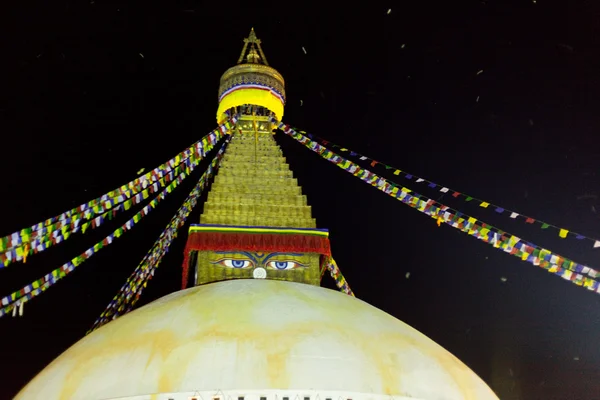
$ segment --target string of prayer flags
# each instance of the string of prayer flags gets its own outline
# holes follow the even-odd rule
[[[91,332],[121,315],[130,311],[139,299],[148,282],[154,275],[164,256],[168,251],[173,240],[177,237],[178,231],[185,223],[187,218],[196,205],[204,189],[217,170],[229,140],[226,141],[199,180],[182,205],[146,255],[130,276],[87,333]]]
[[[351,296],[355,297],[355,296],[341,272],[334,259],[331,257],[327,260],[326,264],[331,276],[334,280],[339,290]]]
[[[161,235],[147,256],[140,264],[134,274],[136,278],[132,283],[124,285],[121,291],[109,305],[97,321],[97,323],[92,330],[130,311],[139,299],[143,290],[146,286],[148,281],[154,276],[154,271],[158,266],[163,256],[167,251],[172,241],[177,235],[177,230],[184,225],[187,217],[195,206],[202,191],[214,174],[213,169],[215,165],[219,163],[224,150],[224,146],[220,152],[203,175],[195,188],[165,230]]]
[[[0,251],[9,250],[49,232],[67,225],[66,220],[88,219],[113,207],[140,192],[153,182],[157,183],[163,177],[172,171],[173,167],[185,162],[190,156],[203,157],[222,136],[222,131],[217,129],[169,161],[163,164],[152,171],[111,192],[51,219],[45,221],[0,239]]]
[[[152,210],[170,193],[184,180],[186,174],[182,173],[177,179],[164,189],[141,210],[130,219],[105,238],[86,250],[86,251],[39,279],[27,285],[21,289],[1,298],[0,301],[0,317],[5,315],[20,304],[30,300],[38,296],[50,287],[73,271],[73,270],[99,251],[130,230],[145,216]]]
[[[326,140],[316,135],[310,134],[300,130],[296,131],[305,135],[312,140],[317,140],[324,146],[328,145],[332,148],[337,148],[341,152],[349,153],[350,156],[357,157],[362,161],[368,161],[372,167],[380,166],[388,170],[394,170],[393,175],[399,176],[417,183],[422,183],[433,189],[437,189],[442,193],[450,193],[455,198],[459,198],[467,202],[475,201],[480,207],[492,210],[497,213],[509,216],[512,219],[517,219],[529,224],[539,224],[542,229],[546,229],[551,228],[557,231],[557,235],[561,238],[573,237],[578,240],[589,240],[592,244],[593,248],[600,248],[600,239],[592,238],[557,226],[510,210],[487,201],[482,200],[477,198],[438,184],[427,179],[423,178],[386,164]]]
[[[549,272],[559,276],[566,280],[600,294],[600,282],[594,279],[600,276],[600,272],[582,264],[573,261],[527,241],[492,226],[419,194],[377,175],[342,157],[314,141],[292,129],[289,125],[278,123],[279,129],[322,157],[367,183],[438,221],[451,226],[511,255],[518,257],[522,260],[545,269]]]
[[[88,222],[83,222],[92,217],[87,215],[82,218],[73,216],[43,228],[36,234],[29,237],[27,243],[12,247],[0,253],[0,268],[4,268],[15,262],[25,262],[29,255],[36,254],[66,240],[74,233],[84,233],[90,229],[94,229],[102,225],[107,219],[109,220],[116,216],[118,212],[129,209],[145,200],[182,174],[186,176],[192,173],[203,158],[192,155],[159,180],[120,204],[115,204],[112,199],[107,201],[106,212],[104,206],[93,207],[98,212],[105,211],[101,214],[96,216]]]
[[[150,186],[158,182],[170,173],[177,166],[185,162],[192,156],[202,159],[227,132],[232,129],[239,117],[235,116],[165,163],[126,184],[95,199],[56,216],[6,236],[0,238],[0,252],[7,253],[22,246],[20,253],[27,248],[29,256],[35,252],[43,251],[45,247],[40,245],[27,247],[22,245],[33,241],[39,237],[52,240],[55,231],[59,229],[76,229],[75,221],[80,220],[79,224],[84,220],[89,220],[107,211],[131,198]],[[14,254],[20,260],[27,257],[20,254]],[[40,239],[41,244],[46,240]],[[12,257],[11,262],[17,259]]]

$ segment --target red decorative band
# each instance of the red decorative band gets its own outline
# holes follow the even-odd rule
[[[182,277],[182,290],[187,286],[190,259],[193,252],[200,251],[229,251],[233,252],[240,251],[263,252],[315,253],[331,257],[330,243],[328,237],[308,234],[292,233],[280,234],[282,233],[211,232],[202,231],[196,232],[191,231],[189,235],[184,254]]]

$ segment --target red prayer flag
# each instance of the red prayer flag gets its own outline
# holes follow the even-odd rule
[[[536,221],[532,218],[528,217],[525,222],[528,223],[532,224]]]

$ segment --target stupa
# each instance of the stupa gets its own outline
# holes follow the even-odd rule
[[[463,363],[429,338],[397,319],[351,295],[320,287],[320,280],[330,256],[328,232],[318,228],[310,207],[273,136],[274,120],[282,120],[285,102],[284,81],[280,73],[268,65],[259,40],[252,29],[237,64],[221,77],[217,121],[221,122],[231,115],[239,116],[217,176],[212,186],[199,223],[190,226],[185,255],[182,290],[166,296],[100,327],[68,349],[41,372],[17,395],[16,399],[255,400],[376,400],[380,399],[477,400],[497,399],[491,389]]]

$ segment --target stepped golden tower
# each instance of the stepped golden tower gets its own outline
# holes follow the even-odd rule
[[[285,100],[285,83],[280,73],[268,65],[260,42],[253,29],[244,41],[244,46],[237,65],[227,70],[220,79],[217,121],[222,122],[232,115],[238,116],[232,139],[225,154],[200,219],[201,225],[215,225],[211,228],[204,226],[193,226],[190,231],[190,243],[194,242],[196,236],[201,233],[223,235],[229,232],[228,247],[235,249],[239,242],[257,239],[256,229],[263,228],[261,240],[270,242],[273,246],[284,235],[289,236],[291,230],[274,228],[295,228],[297,235],[315,235],[316,222],[311,215],[311,209],[273,136],[275,127],[271,119],[280,120],[283,115]],[[210,251],[210,246],[194,253],[196,262],[194,280],[195,285],[227,279],[244,278],[266,278],[293,281],[320,285],[322,262],[320,253],[289,252],[299,248],[289,243],[273,252],[253,251]],[[187,283],[187,272],[184,272],[184,288]],[[187,251],[199,250],[192,245]]]

